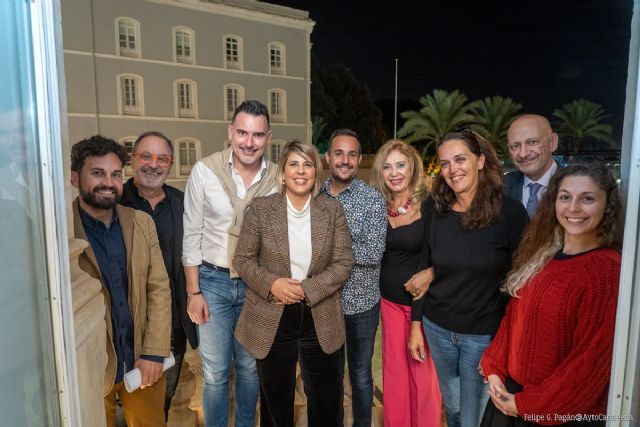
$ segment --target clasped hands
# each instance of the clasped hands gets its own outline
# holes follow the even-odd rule
[[[492,374],[483,380],[489,385],[487,393],[488,393],[494,405],[499,411],[508,416],[516,417],[519,413],[515,402],[515,398],[514,394],[508,392],[502,381],[498,375]]]
[[[301,286],[301,281],[292,278],[280,277],[274,281],[271,287],[271,293],[277,300],[276,304],[286,305],[298,303],[305,299],[305,293]]]

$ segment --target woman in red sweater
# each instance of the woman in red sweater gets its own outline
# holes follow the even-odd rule
[[[481,372],[488,382],[490,397],[481,426],[486,427],[553,425],[592,426],[606,424],[599,420],[606,412],[620,270],[620,252],[622,226],[620,220],[620,204],[615,180],[605,166],[597,164],[577,164],[557,171],[541,201],[538,212],[526,231],[522,243],[515,256],[513,268],[503,287],[513,296],[499,330],[481,361]]]

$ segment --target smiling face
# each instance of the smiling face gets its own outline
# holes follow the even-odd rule
[[[519,170],[530,179],[535,181],[541,178],[548,169],[552,166],[553,162],[552,153],[558,148],[558,138],[557,134],[553,133],[548,121],[544,117],[533,115],[528,115],[520,118],[513,122],[508,131],[508,144],[511,157],[513,162]]]
[[[335,137],[330,145],[330,150],[325,153],[325,157],[327,162],[332,180],[339,183],[348,184],[356,175],[358,171],[358,167],[362,157],[360,153],[360,148],[357,140],[353,136],[345,135],[340,135]]]
[[[110,153],[103,156],[90,156],[86,158],[84,164],[79,172],[71,171],[71,185],[79,189],[81,207],[92,216],[98,216],[92,212],[101,211],[105,211],[113,209],[119,201],[123,189],[122,172],[122,163],[116,154]]]
[[[259,166],[265,148],[269,142],[271,137],[271,133],[266,117],[261,115],[258,116],[242,112],[235,117],[233,122],[228,127],[228,138],[231,142],[234,164],[235,168],[255,168]]]
[[[439,147],[437,151],[441,170],[441,174],[447,184],[457,196],[468,194],[474,195],[477,190],[479,181],[479,171],[483,169],[485,158],[483,154],[479,156],[470,151],[464,140],[454,139],[446,142]]]
[[[382,171],[383,182],[390,192],[394,195],[401,195],[407,192],[410,182],[412,174],[412,166],[406,156],[395,149],[389,153],[383,164]]]
[[[568,241],[579,241],[584,248],[588,248],[598,245],[598,228],[604,216],[607,202],[606,192],[589,176],[574,175],[565,177],[560,184],[555,203],[556,218],[565,231],[565,245]]]
[[[297,153],[291,152],[284,163],[283,177],[286,193],[290,199],[298,198],[306,200],[309,196],[315,184],[316,170],[314,163],[309,159]]]
[[[136,151],[132,154],[131,165],[134,175],[134,181],[137,187],[153,190],[160,189],[166,180],[172,166],[173,162],[171,151],[169,146],[166,141],[159,137],[154,135],[150,135],[142,139],[136,146]]]

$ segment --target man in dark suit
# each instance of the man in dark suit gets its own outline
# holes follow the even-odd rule
[[[540,115],[528,114],[520,117],[512,123],[508,131],[508,146],[512,160],[518,170],[505,175],[504,180],[507,190],[507,196],[522,203],[528,211],[530,218],[534,215],[541,197],[558,167],[551,154],[558,148],[558,135],[552,131],[549,121]]]
[[[190,319],[187,313],[187,297],[185,279],[181,261],[182,253],[183,226],[182,221],[184,192],[170,186],[165,183],[172,166],[174,150],[171,140],[160,132],[148,131],[140,135],[133,144],[131,163],[134,175],[124,185],[123,193],[120,204],[145,212],[152,217],[156,226],[160,246],[170,283],[172,302],[171,306],[172,321],[171,345],[176,364],[166,372],[166,390],[164,408],[166,421],[172,398],[175,393],[186,348],[187,339],[194,350],[199,344],[195,325]]]

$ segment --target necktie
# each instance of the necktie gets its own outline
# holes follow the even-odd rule
[[[538,183],[533,182],[528,184],[529,188],[529,197],[526,205],[526,209],[530,218],[533,217],[537,209],[539,201],[537,195],[539,191],[542,187],[542,185]]]

